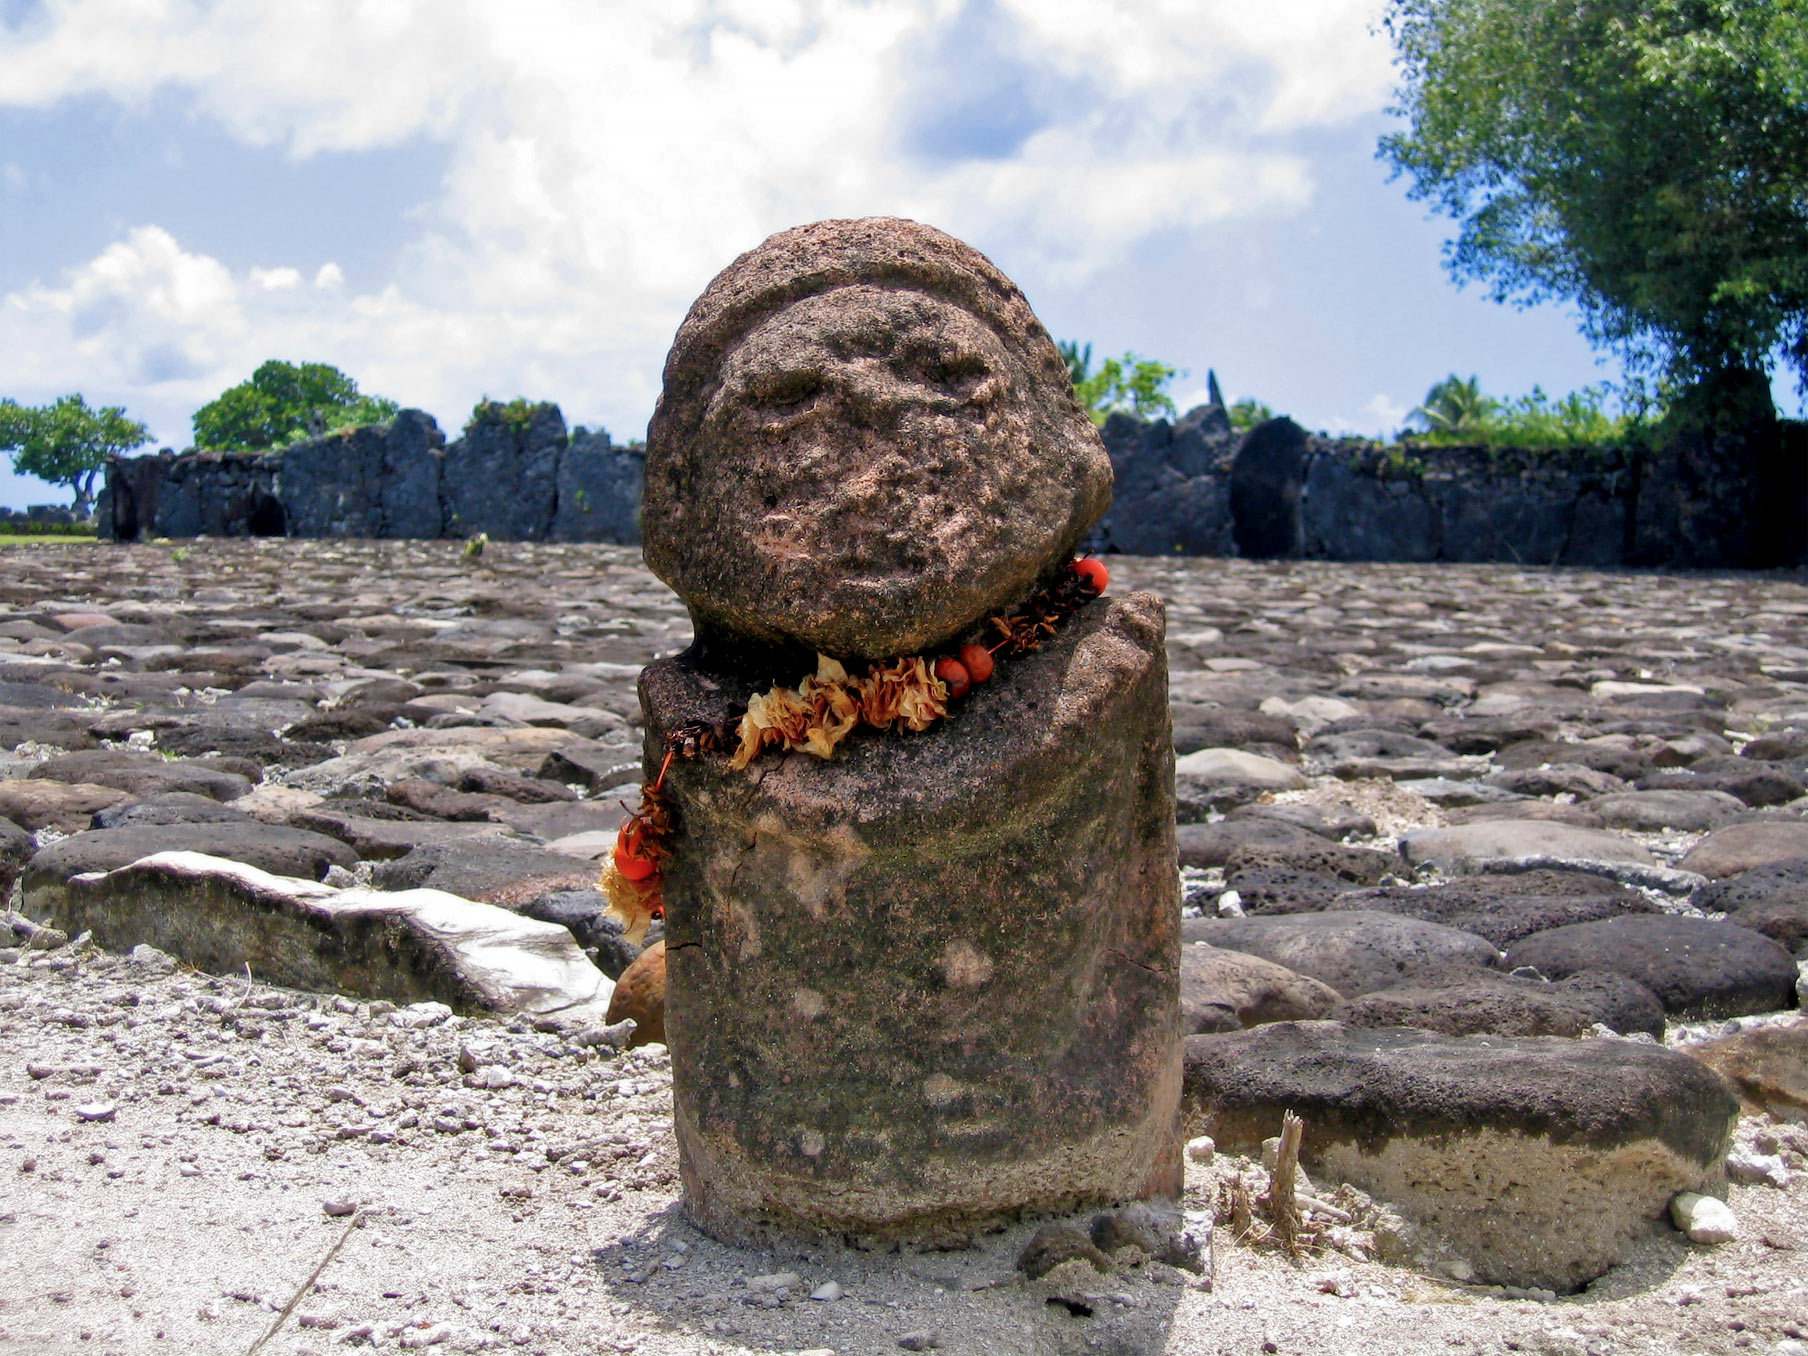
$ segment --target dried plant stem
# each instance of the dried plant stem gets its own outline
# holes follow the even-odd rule
[[[1299,1259],[1300,1255],[1299,1236],[1302,1224],[1295,1186],[1301,1140],[1303,1135],[1303,1120],[1289,1109],[1284,1115],[1276,1164],[1264,1202],[1272,1222],[1272,1234],[1291,1258]]]
[[[1239,1242],[1249,1237],[1254,1225],[1254,1216],[1250,1193],[1239,1170],[1227,1187],[1229,1211],[1229,1223],[1233,1240]]]
[[[266,1331],[247,1351],[246,1356],[255,1356],[284,1324],[302,1298],[314,1285],[341,1249],[361,1220],[361,1213],[355,1212],[340,1236],[312,1272],[300,1285]]]

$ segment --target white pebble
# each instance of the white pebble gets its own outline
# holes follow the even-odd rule
[[[1735,1181],[1748,1184],[1760,1183],[1779,1188],[1787,1186],[1791,1175],[1780,1156],[1763,1154],[1748,1148],[1736,1148],[1727,1155],[1726,1168],[1729,1176]]]
[[[1188,1141],[1185,1147],[1187,1158],[1194,1163],[1211,1163],[1215,1154],[1215,1142],[1210,1136],[1200,1136]]]
[[[430,1001],[412,1004],[388,1014],[391,1025],[404,1029],[421,1030],[447,1022],[453,1015],[451,1010],[446,1004]],[[377,1015],[373,1004],[373,1016]]]
[[[801,1288],[803,1279],[795,1272],[784,1272],[753,1277],[748,1282],[748,1288],[757,1293],[769,1293],[781,1290],[796,1290]]]
[[[1696,1193],[1684,1192],[1677,1195],[1671,1202],[1670,1211],[1673,1223],[1694,1243],[1717,1244],[1733,1241],[1738,1235],[1738,1223],[1731,1209],[1722,1201]]]
[[[837,1282],[831,1280],[820,1285],[811,1292],[810,1299],[817,1301],[834,1301],[842,1298],[845,1292]]]

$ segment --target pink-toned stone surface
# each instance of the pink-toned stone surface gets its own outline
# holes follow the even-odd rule
[[[1095,429],[1074,400],[1067,368],[1017,288],[976,250],[930,227],[896,218],[818,222],[777,234],[724,269],[692,307],[668,354],[663,394],[649,428],[642,526],[647,564],[686,600],[702,632],[806,646],[847,659],[878,659],[930,649],[1028,594],[1039,577],[1058,567],[1111,500],[1111,467]]]

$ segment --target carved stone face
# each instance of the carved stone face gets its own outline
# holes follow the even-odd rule
[[[1036,334],[1049,353],[1034,352],[958,301],[922,288],[857,281],[809,294],[764,315],[726,346],[699,388],[693,433],[661,438],[661,415],[649,432],[648,485],[643,521],[649,563],[688,601],[699,620],[757,639],[800,642],[845,659],[876,659],[924,651],[1016,601],[1066,553],[1109,500],[1109,465],[1089,423],[1079,413],[1045,334]]]

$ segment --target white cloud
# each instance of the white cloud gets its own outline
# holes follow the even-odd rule
[[[1025,98],[1023,134],[1007,154],[924,153],[907,135],[927,44],[967,17],[956,0],[670,0],[654,7],[625,0],[289,0],[51,0],[44,19],[0,45],[0,101],[41,108],[83,93],[138,106],[172,88],[239,140],[296,156],[443,141],[450,157],[440,197],[421,211],[392,276],[362,295],[346,289],[342,269],[291,259],[238,276],[149,225],[70,271],[59,286],[35,285],[0,301],[0,348],[30,332],[34,353],[15,383],[68,388],[98,372],[139,405],[206,399],[268,356],[333,360],[371,388],[454,419],[480,393],[545,395],[630,437],[652,406],[665,347],[684,310],[715,271],[775,229],[826,216],[894,213],[931,221],[987,248],[1012,272],[1074,282],[1122,260],[1152,234],[1307,206],[1314,182],[1295,133],[1374,111],[1386,98],[1387,48],[1367,31],[1378,0],[1298,0],[1265,9],[1242,0],[999,0],[999,62],[1060,86],[1061,97]]]
[[[301,285],[302,276],[298,269],[288,266],[283,266],[271,269],[253,268],[249,271],[249,280],[255,286],[267,291],[279,291],[292,289]]]
[[[1333,433],[1390,440],[1404,425],[1411,408],[1385,393],[1377,393],[1362,405],[1357,415],[1337,414],[1325,420],[1324,427]]]
[[[1373,419],[1377,427],[1390,433],[1397,429],[1404,423],[1411,408],[1385,394],[1376,394],[1363,408],[1363,414]]]

